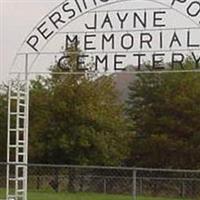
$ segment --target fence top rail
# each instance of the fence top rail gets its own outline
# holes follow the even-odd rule
[[[120,167],[114,166],[103,166],[81,165],[72,165],[58,164],[60,165],[54,164],[33,164],[31,163],[26,166],[30,167],[42,167],[59,168],[69,168],[86,169],[96,169],[119,170],[131,170],[138,171],[155,172],[169,172],[174,173],[172,172],[181,173],[200,173],[200,170],[196,170],[182,169],[173,169],[155,168],[144,168],[130,167],[126,167],[118,166]],[[19,165],[24,166],[26,164],[16,163],[12,163],[0,162],[0,165]]]

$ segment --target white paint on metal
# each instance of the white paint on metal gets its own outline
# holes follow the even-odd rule
[[[18,75],[17,80],[11,80],[9,85],[8,104],[8,128],[7,151],[7,185],[6,183],[7,188],[6,199],[9,200],[27,200],[27,181],[28,177],[27,175],[28,167],[27,169],[28,159],[28,136],[29,104],[29,91],[28,68],[28,54],[25,59],[26,59],[25,72],[24,77],[25,75],[25,81],[20,79],[20,74]]]

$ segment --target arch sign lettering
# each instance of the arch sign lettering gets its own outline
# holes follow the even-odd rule
[[[86,63],[93,63],[95,70],[100,71],[121,71],[128,65],[132,65],[135,70],[143,70],[143,62],[150,62],[153,70],[165,70],[165,67],[160,62],[170,63],[172,70],[175,65],[180,67],[184,71],[183,62],[189,55],[194,62],[193,71],[200,68],[200,0],[66,0],[60,4],[40,21],[26,38],[17,54],[15,62],[19,65],[22,55],[26,54],[30,55],[29,61],[31,70],[40,71],[47,69],[54,60],[60,65],[69,58],[70,52],[66,55],[64,51],[71,43],[75,43],[77,47],[81,49],[82,53],[77,57],[77,63],[84,65]]]

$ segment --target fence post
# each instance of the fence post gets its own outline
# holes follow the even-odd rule
[[[181,197],[184,198],[185,198],[185,180],[182,180],[181,194]]]
[[[142,195],[143,193],[143,179],[142,177],[138,180],[141,180],[139,182],[140,184],[139,189],[140,187],[139,192],[140,190],[139,194],[140,193],[139,195]]]
[[[59,168],[56,168],[55,171],[55,180],[56,188],[55,190],[58,194],[59,190]]]
[[[137,170],[133,168],[132,177],[132,194],[133,200],[136,200],[137,196]]]
[[[108,193],[107,192],[107,182],[106,178],[103,179],[104,189],[104,194]]]
[[[41,182],[40,184],[41,180],[40,182],[40,176],[37,176],[37,183],[36,181],[37,185],[36,183],[36,189],[39,190],[40,190],[40,188]]]

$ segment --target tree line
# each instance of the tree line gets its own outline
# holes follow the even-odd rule
[[[29,162],[34,163],[70,164],[85,165],[102,165],[123,166],[171,168],[185,168],[195,169],[200,168],[200,73],[177,73],[155,74],[138,74],[129,85],[128,99],[123,102],[119,101],[119,93],[115,87],[114,75],[106,76],[97,76],[99,75],[88,76],[84,73],[77,75],[72,74],[70,75],[56,74],[52,72],[74,71],[75,72],[83,66],[76,66],[76,56],[80,53],[79,51],[71,56],[67,63],[64,63],[62,69],[56,64],[50,67],[50,77],[39,76],[30,82],[30,90]],[[0,161],[6,161],[7,110],[7,87],[3,87],[0,94]],[[185,62],[185,67],[188,68],[193,64],[189,57]],[[76,51],[73,45],[69,52]]]

